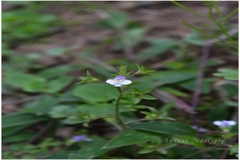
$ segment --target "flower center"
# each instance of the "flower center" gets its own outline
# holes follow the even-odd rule
[[[223,121],[222,124],[223,127],[229,126],[228,122],[227,121]]]
[[[118,76],[114,78],[115,83],[116,82],[120,82],[120,83],[126,80],[126,77],[124,76]]]

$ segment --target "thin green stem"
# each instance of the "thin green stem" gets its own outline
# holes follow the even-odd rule
[[[226,29],[227,28],[225,28],[218,22],[217,21],[213,16],[212,13],[212,6],[208,5],[209,11],[209,19],[211,19],[221,30],[227,37],[234,47],[238,50],[238,45],[228,33]]]
[[[188,23],[184,21],[181,21],[181,23],[199,32],[206,35],[207,36],[213,38],[217,38],[217,37],[206,32]]]
[[[203,15],[198,13],[191,9],[173,0],[171,0],[171,2],[180,7],[194,14],[202,17],[207,17]]]
[[[216,10],[218,15],[221,20],[225,17],[223,15],[219,8],[219,4],[221,3],[217,2],[214,4],[215,11]],[[227,26],[225,22],[226,21],[223,21],[218,23],[223,23],[224,27]]]
[[[219,23],[223,22],[224,21],[230,17],[237,12],[238,12],[238,8],[235,9],[235,10],[230,13],[222,19],[221,20]]]
[[[122,96],[122,92],[121,88],[117,88],[119,92],[119,96],[117,97],[116,104],[115,112],[116,118],[120,123],[121,126],[123,131],[127,130],[126,129],[125,123],[123,121],[120,116],[119,111],[119,103]]]

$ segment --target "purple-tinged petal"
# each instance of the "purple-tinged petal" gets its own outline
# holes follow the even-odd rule
[[[118,76],[113,79],[117,81],[122,81],[126,80],[126,77],[124,76]]]
[[[77,135],[79,136],[74,136],[72,139],[73,143],[74,142],[82,141],[86,139],[86,136],[84,135]]]

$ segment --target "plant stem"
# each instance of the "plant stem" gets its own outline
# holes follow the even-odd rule
[[[119,92],[119,96],[117,97],[116,104],[115,112],[116,118],[120,123],[121,126],[123,131],[127,130],[126,129],[125,123],[123,121],[120,116],[119,111],[119,103],[122,96],[122,90],[119,88],[117,88]]]
[[[238,50],[238,46],[237,42],[235,42],[233,38],[229,35],[226,29],[227,28],[225,28],[218,22],[217,21],[213,16],[212,7],[211,5],[206,6],[208,7],[209,11],[209,19],[213,21],[219,28],[227,37],[228,39],[237,50]]]

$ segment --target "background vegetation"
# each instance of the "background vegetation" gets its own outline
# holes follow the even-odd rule
[[[238,61],[238,2],[231,1],[211,2],[177,2],[173,1],[145,2],[93,2],[89,1],[75,2],[12,2],[3,2],[2,27],[2,51],[3,57],[2,72],[3,76],[2,87],[3,102],[2,111],[2,147],[4,159],[32,159],[36,158],[47,159],[109,159],[113,158],[130,159],[184,159],[191,158],[216,159],[237,158],[238,144],[238,124],[230,127],[226,132],[212,123],[218,120],[238,120],[238,73],[237,69]],[[105,83],[87,83],[79,84],[89,70],[90,75],[105,82],[119,72],[117,66],[126,65],[129,71],[138,71],[137,64],[148,70],[156,70],[153,74],[136,75],[130,78],[134,84],[128,86],[126,93],[140,93],[141,97],[124,95],[120,101],[120,115],[130,130],[122,133],[118,131],[120,127],[115,119],[115,101],[118,95],[117,89]],[[145,92],[150,96],[141,96]]]

